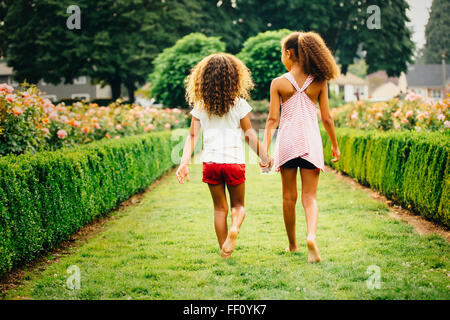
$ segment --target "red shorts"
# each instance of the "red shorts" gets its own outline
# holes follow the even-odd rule
[[[209,184],[218,184],[237,185],[245,182],[245,164],[231,164],[209,163],[203,163],[203,177],[202,181]]]

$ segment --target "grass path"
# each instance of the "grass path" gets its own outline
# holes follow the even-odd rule
[[[220,258],[213,223],[212,205],[207,186],[201,182],[201,165],[193,165],[191,182],[184,186],[177,184],[174,171],[142,199],[141,203],[116,213],[121,218],[108,221],[105,231],[97,235],[73,254],[65,256],[42,271],[28,272],[24,284],[9,292],[7,298],[58,299],[450,299],[450,266],[449,261],[450,245],[437,235],[422,237],[406,224],[388,217],[388,209],[384,204],[373,199],[363,191],[350,186],[330,172],[320,175],[318,198],[320,214],[318,240],[323,262],[313,265],[306,263],[307,253],[304,245],[298,253],[284,253],[287,243],[281,211],[281,180],[279,175],[261,176],[256,165],[249,165],[247,170],[246,217],[232,258],[226,261]],[[77,265],[81,272],[81,288],[77,290],[66,289],[67,267]],[[381,275],[381,289],[368,289],[366,281],[371,274],[367,273],[368,266],[379,266]],[[303,208],[297,204],[297,227],[299,241],[304,238],[306,228]]]

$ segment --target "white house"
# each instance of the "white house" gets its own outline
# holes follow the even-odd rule
[[[332,90],[337,94],[344,93],[344,98],[345,102],[353,102],[359,100],[368,100],[368,93],[369,89],[368,85],[368,81],[357,76],[349,72],[345,75],[341,74],[337,79],[330,81],[330,90]]]

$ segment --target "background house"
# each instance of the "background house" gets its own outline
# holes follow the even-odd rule
[[[414,92],[422,96],[426,99],[431,99],[435,101],[443,101],[443,66],[440,64],[431,64],[429,65],[410,65],[407,76],[408,88],[410,92]],[[450,86],[450,65],[446,65],[446,76],[445,83],[446,91],[449,92]]]
[[[406,94],[407,90],[407,79],[405,74],[403,73],[398,77],[389,77],[385,71],[379,71],[366,76],[369,84],[369,100],[374,101],[386,101],[391,99],[401,94]]]
[[[359,100],[368,100],[368,93],[369,89],[368,85],[368,81],[357,76],[349,72],[345,75],[341,74],[337,79],[330,81],[330,90],[334,90],[336,94],[344,93],[344,98],[345,102],[351,102]]]
[[[44,93],[44,97],[48,98],[54,102],[67,99],[73,99],[80,100],[84,99],[89,101],[99,99],[112,99],[112,92],[110,87],[106,86],[102,88],[99,84],[95,85],[91,84],[90,78],[85,75],[74,80],[72,84],[65,84],[62,82],[57,85],[49,84],[42,80],[36,86]],[[13,70],[4,62],[0,62],[0,83],[7,83],[17,89],[20,84],[13,80]]]

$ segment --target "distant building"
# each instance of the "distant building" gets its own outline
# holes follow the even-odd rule
[[[386,101],[391,99],[402,94],[406,94],[407,90],[407,79],[405,74],[403,73],[398,77],[389,77],[385,71],[379,71],[366,76],[369,84],[369,100],[374,101]]]
[[[62,82],[57,85],[48,84],[42,80],[36,86],[44,93],[44,97],[48,98],[54,102],[66,99],[92,100],[99,99],[112,99],[112,92],[110,86],[101,87],[101,85],[94,85],[90,83],[90,78],[86,76],[83,76],[73,80],[73,84],[65,84]],[[13,80],[13,70],[9,67],[4,62],[0,62],[0,83],[7,83],[16,89],[19,88],[19,83]]]
[[[439,64],[432,64],[430,65],[411,65],[406,76],[409,91],[414,92],[420,95],[426,99],[431,99],[435,101],[443,101],[443,66]],[[446,92],[449,92],[450,86],[450,65],[446,65],[446,77],[445,82]]]
[[[351,102],[359,100],[368,100],[368,92],[369,90],[368,81],[357,76],[349,72],[345,75],[341,74],[337,79],[330,81],[330,90],[332,90],[337,94],[343,93],[345,102]]]

